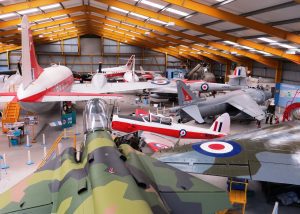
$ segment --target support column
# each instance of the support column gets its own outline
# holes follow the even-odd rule
[[[226,63],[226,67],[225,78],[225,82],[228,82],[229,81],[229,77],[231,68],[231,61],[228,60]]]
[[[77,38],[78,52],[79,57],[81,54],[81,45],[80,36],[78,36]]]
[[[280,83],[282,79],[282,63],[281,60],[278,64],[277,68],[276,69],[275,79],[275,83]]]
[[[7,61],[7,66],[9,70],[10,68],[10,53],[8,50],[6,53]]]
[[[120,50],[120,41],[117,41],[117,65],[119,66]]]
[[[165,75],[167,71],[168,61],[168,53],[165,53]]]

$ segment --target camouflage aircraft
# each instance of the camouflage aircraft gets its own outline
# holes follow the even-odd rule
[[[288,184],[300,185],[300,121],[291,121],[288,122],[260,129],[225,137],[223,139],[204,141],[167,150],[154,154],[155,157],[164,162],[185,172],[214,175],[220,176],[244,178],[259,181],[263,181]]]
[[[98,213],[111,214],[109,213],[135,214],[158,213],[194,213],[211,214],[230,207],[227,192],[159,161],[134,150],[128,145],[122,144],[118,149],[107,131],[108,123],[105,104],[102,100],[95,99],[89,101],[85,109],[84,122],[86,137],[81,150],[77,151],[73,148],[67,149],[59,156],[49,161],[41,168],[11,189],[0,196],[0,213],[29,213],[33,214],[60,213],[85,213],[89,214]]]

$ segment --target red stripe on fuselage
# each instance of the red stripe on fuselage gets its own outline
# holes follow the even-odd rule
[[[176,138],[180,137],[180,130],[177,130],[165,128],[161,128],[148,126],[133,124],[117,121],[112,121],[112,129],[119,131],[128,133],[138,131],[146,131],[155,133],[159,134]],[[216,135],[204,133],[193,132],[187,131],[187,134],[180,138],[192,139],[212,139],[220,137],[221,137],[225,136],[221,134]]]
[[[111,73],[109,74],[105,73],[105,77],[110,78],[120,76],[122,76],[126,73],[122,71],[123,72]]]
[[[74,82],[74,78],[73,75],[71,75],[67,78],[66,78],[60,82],[55,85],[40,92],[29,97],[22,99],[18,101],[27,102],[38,102],[42,100],[43,96],[50,92],[57,92],[55,93],[62,92],[67,92],[71,90],[71,86],[72,86]]]

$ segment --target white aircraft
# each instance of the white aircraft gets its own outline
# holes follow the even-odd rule
[[[101,71],[107,78],[110,78],[122,76],[128,71],[131,71],[135,62],[135,55],[132,55],[129,59],[127,63],[125,65],[116,67],[108,68],[102,68]],[[99,70],[98,72],[100,72]]]
[[[112,94],[105,94],[107,93],[122,92],[134,90],[140,90],[152,88],[162,87],[159,82],[154,81],[141,83],[137,82],[119,83],[107,83],[103,73],[97,73],[93,78],[91,84],[74,84],[73,72],[68,67],[59,65],[55,65],[45,68],[40,67],[37,61],[31,32],[27,16],[23,16],[21,27],[22,27],[22,73],[22,81],[18,88],[17,92],[0,92],[0,102],[6,102],[15,101],[20,102],[21,106],[25,109],[32,112],[42,112],[50,110],[55,104],[55,102],[64,101],[85,101],[93,98],[112,99],[120,98],[120,95]]]

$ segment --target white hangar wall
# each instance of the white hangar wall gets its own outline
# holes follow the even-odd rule
[[[174,57],[147,49],[120,43],[106,38],[102,39],[98,37],[83,37],[79,39],[75,38],[47,44],[40,45],[36,46],[36,50],[39,62],[42,67],[46,67],[52,64],[61,64],[70,67],[73,71],[82,72],[94,72],[97,70],[99,61],[103,62],[103,67],[113,67],[117,65],[124,65],[132,54],[136,56],[136,70],[140,70],[140,66],[142,66],[144,70],[161,71],[166,71],[166,67],[180,67],[180,60]],[[19,50],[9,52],[9,65],[11,69],[16,69],[17,64],[21,57],[21,52]],[[0,54],[0,67],[2,64],[7,67],[7,54]]]

